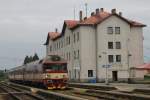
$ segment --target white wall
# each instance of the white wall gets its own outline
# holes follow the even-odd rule
[[[129,40],[130,38],[129,43],[129,47],[131,55],[132,55],[130,60],[132,60],[130,62],[132,63],[130,63],[132,67],[137,67],[143,64],[144,64],[144,60],[143,57],[144,59],[143,54],[143,35],[142,28],[140,27],[131,27],[131,33],[129,35]]]
[[[120,70],[124,70],[125,72],[128,68],[127,55],[127,35],[130,34],[130,25],[124,21],[119,18],[115,16],[111,16],[111,17],[104,21],[100,24],[98,25],[97,30],[98,49],[98,54],[97,56],[98,62],[97,66],[98,65],[99,78],[103,78],[107,77],[105,75],[105,68],[102,68],[102,65],[108,64],[108,55],[117,55],[121,54],[121,64],[118,68],[117,66],[109,69],[111,69],[111,71]],[[120,34],[114,34],[116,33],[111,34],[107,34],[107,27],[120,27],[120,32],[121,30]],[[119,41],[121,42],[121,49],[115,49],[115,43],[115,42]],[[114,43],[113,48],[114,46],[114,49],[108,49],[108,41],[112,42]],[[110,77],[112,76],[111,73],[112,74],[110,71]],[[106,54],[102,53],[105,52],[106,52]],[[122,75],[118,76],[121,77],[122,77]],[[127,75],[126,77],[128,77]],[[114,57],[115,59],[115,56]]]
[[[96,54],[95,45],[96,47],[95,42],[95,29],[94,27],[86,26],[82,26],[80,27],[81,37],[81,61],[82,65],[81,72],[82,73],[81,78],[85,79],[89,79],[88,76],[88,70],[93,70],[94,77],[96,77]]]
[[[112,78],[112,71],[118,71],[118,78],[126,78],[126,80],[129,76],[128,67],[128,63],[129,63],[129,67],[136,67],[141,64],[143,64],[143,41],[142,28],[140,27],[131,27],[128,23],[121,19],[115,16],[111,16],[111,17],[107,19],[95,27],[91,26],[81,26],[73,30],[73,31],[66,27],[65,34],[64,36],[60,38],[55,41],[54,42],[50,40],[49,42],[49,46],[48,47],[59,41],[63,41],[63,48],[61,48],[50,53],[54,54],[58,54],[63,56],[67,59],[66,55],[68,51],[69,53],[70,51],[71,58],[68,62],[68,67],[70,79],[75,79],[76,75],[76,79],[81,78],[81,80],[85,80],[90,79],[88,76],[88,70],[94,70],[94,75],[92,78],[96,78],[96,71],[98,75],[98,79],[104,79],[106,74],[105,68],[102,67],[102,65],[109,64],[108,61],[108,55],[114,55],[114,59],[115,59],[115,55],[121,55],[121,63],[116,63],[114,60],[113,67],[109,68],[109,78]],[[121,34],[116,34],[115,33],[111,34],[107,34],[107,27],[120,27]],[[73,34],[79,33],[79,41],[74,43],[73,38],[74,38]],[[76,51],[79,50],[80,54],[79,59],[74,59],[74,51]],[[121,49],[115,49],[115,43],[117,41],[121,42]],[[113,48],[114,46],[114,49],[108,49],[108,42],[112,42],[114,43]],[[66,37],[67,37],[70,36],[70,45],[66,45]],[[131,56],[129,58],[130,61],[128,62],[128,49]],[[48,49],[47,47],[47,51],[49,51]],[[105,52],[106,54],[103,53]]]

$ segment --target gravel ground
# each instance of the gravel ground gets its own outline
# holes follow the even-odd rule
[[[15,100],[13,98],[8,95],[0,95],[0,100]]]

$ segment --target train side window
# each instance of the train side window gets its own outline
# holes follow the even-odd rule
[[[67,70],[67,67],[66,66],[62,66],[63,71],[64,70]]]

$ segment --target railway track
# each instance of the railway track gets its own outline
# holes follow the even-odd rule
[[[52,91],[40,89],[27,86],[20,85],[18,84],[10,83],[8,86],[10,87],[11,85],[11,88],[15,88],[16,89],[17,87],[17,91],[18,89],[21,90],[29,91],[26,93],[30,93],[29,96],[32,92],[30,91],[34,90],[37,92],[35,93],[34,94],[44,98],[46,100],[89,100],[85,98],[84,99],[82,95],[82,97],[78,95],[75,96],[75,95],[66,94],[66,91],[65,93],[61,93],[57,91]],[[33,99],[35,98],[31,99],[30,98],[28,99],[29,98],[22,99],[23,97],[18,94],[15,94],[15,96],[18,96],[19,95],[21,99],[16,99],[19,100],[39,100],[37,99]],[[62,90],[61,90],[62,92],[64,91]],[[93,100],[95,100],[94,98]]]
[[[86,95],[83,95],[83,94],[86,90],[87,89],[83,89],[75,88],[77,89],[73,88],[70,88],[66,90],[45,90],[37,88],[36,87],[37,94],[42,96],[43,97],[47,98],[47,100],[51,100],[53,97],[54,99],[55,100],[107,100],[102,98],[98,97],[100,98],[95,97],[88,95],[90,96]],[[17,87],[22,88],[26,90],[30,91],[32,87],[24,86],[12,83],[11,84],[11,85],[15,85]],[[49,99],[50,97],[51,99]]]
[[[94,88],[88,87],[84,88],[83,86],[83,88],[78,86],[76,88],[75,86],[67,90],[59,90],[49,91],[51,90],[36,89],[38,90],[37,94],[42,96],[46,98],[48,100],[52,100],[51,99],[54,98],[54,100],[150,100],[150,96],[146,94],[137,92],[136,91],[130,92],[124,92],[118,91],[118,90],[111,87],[106,87],[96,88],[98,87]],[[12,84],[10,85],[14,85],[21,88],[25,89],[29,91],[31,90],[31,87],[24,86],[16,84]],[[101,88],[105,88],[106,89],[101,89]],[[52,98],[50,99],[47,98],[49,98]]]
[[[5,93],[1,93],[0,95],[5,95],[6,93],[7,96],[12,97],[12,100],[47,100],[43,98],[30,93],[30,92],[21,91],[21,90],[10,86],[2,83],[0,83],[0,90],[1,90]]]

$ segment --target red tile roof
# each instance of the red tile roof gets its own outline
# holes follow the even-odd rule
[[[103,11],[102,13],[101,10],[99,14],[94,14],[91,16],[87,18],[82,20],[83,21],[71,20],[66,20],[65,19],[63,28],[62,33],[54,32],[48,32],[50,39],[54,40],[58,38],[59,37],[61,37],[64,32],[65,27],[67,26],[71,29],[73,29],[79,26],[86,25],[95,25],[99,24],[103,21],[111,16],[113,16],[113,15],[118,17],[122,19],[128,23],[132,26],[139,27],[143,27],[147,26],[143,24],[138,22],[127,19],[123,17],[116,13],[112,13],[114,14],[107,12]]]
[[[66,20],[64,21],[69,28],[72,28],[76,26],[79,22],[80,21],[74,20]]]
[[[48,32],[48,34],[46,42],[45,41],[44,45],[48,45],[49,43],[49,39],[53,40],[60,36],[61,34],[62,33],[54,32]]]
[[[150,63],[145,63],[147,64],[144,64],[140,66],[139,66],[135,69],[144,70],[150,70]]]
[[[133,26],[145,27],[146,25],[143,24],[132,20],[129,20]]]
[[[96,24],[101,21],[105,19],[106,18],[111,15],[110,13],[106,12],[102,12],[97,15],[96,14],[80,22],[79,24]]]
[[[48,34],[50,38],[51,40],[52,38],[52,40],[61,35],[61,33],[55,32],[48,32]]]

